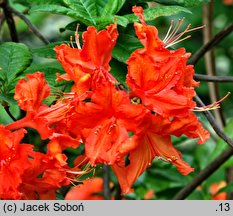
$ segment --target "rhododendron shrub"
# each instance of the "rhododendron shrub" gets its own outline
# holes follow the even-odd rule
[[[195,68],[187,63],[190,55],[184,48],[174,49],[168,48],[175,39],[164,41],[159,38],[157,27],[146,24],[142,7],[133,7],[134,14],[140,17],[140,22],[134,22],[135,32],[142,46],[131,53],[127,61],[126,89],[112,74],[110,64],[113,49],[116,44],[119,35],[117,27],[117,20],[99,32],[94,26],[89,26],[82,36],[83,45],[80,44],[76,34],[76,47],[65,43],[55,47],[56,57],[65,70],[65,74],[57,74],[57,81],[72,81],[71,92],[53,92],[46,80],[43,72],[34,72],[19,80],[15,88],[14,98],[21,109],[26,113],[24,117],[6,125],[0,125],[0,199],[55,199],[57,191],[63,187],[73,184],[82,180],[84,184],[70,190],[65,199],[102,199],[102,195],[94,194],[103,191],[103,183],[101,178],[80,180],[81,176],[93,171],[99,165],[110,165],[120,185],[122,194],[127,194],[133,191],[132,186],[136,181],[153,162],[154,158],[159,158],[175,166],[181,175],[187,175],[195,170],[182,157],[181,152],[175,148],[172,142],[172,137],[179,137],[183,135],[196,140],[202,145],[209,137],[209,133],[202,125],[194,113],[196,105],[193,99],[196,94],[195,89],[200,84],[193,79]],[[33,145],[23,140],[27,133],[27,128],[32,128],[38,132],[42,140],[46,141],[46,149],[43,153],[36,151]],[[82,146],[84,150],[82,154],[76,156],[73,165],[69,164],[65,149],[76,149]],[[46,102],[47,98],[55,95],[57,99],[51,104]]]

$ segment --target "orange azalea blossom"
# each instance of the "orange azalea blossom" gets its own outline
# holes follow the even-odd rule
[[[137,125],[142,121],[144,116],[147,111],[140,105],[131,104],[126,92],[117,90],[114,86],[107,82],[100,88],[96,89],[91,98],[90,97],[91,102],[87,102],[83,108],[77,107],[78,116],[77,121],[74,118],[74,124],[79,120],[81,128],[86,128],[83,132],[83,140],[85,147],[86,156],[90,159],[90,163],[93,165],[100,163],[110,164],[114,164],[119,158],[119,147],[130,141],[129,132],[134,132],[140,129],[137,129]]]
[[[26,132],[23,128],[12,132],[5,128],[4,126],[0,125],[0,142],[1,146],[0,151],[0,199],[56,199],[56,190],[60,187],[71,184],[67,176],[71,176],[66,172],[70,169],[66,163],[66,156],[62,154],[59,147],[55,148],[52,144],[48,145],[48,150],[47,154],[33,151],[33,145],[27,144],[21,144],[20,142]]]
[[[2,125],[0,125],[0,199],[18,199],[22,196],[18,189],[19,186],[22,182],[22,176],[25,170],[29,167],[30,163],[28,159],[28,155],[32,153],[33,146],[26,144],[18,144],[21,140],[26,132],[26,130],[22,129],[12,132],[8,130]]]
[[[130,93],[131,101],[144,105],[144,108],[153,112],[144,115],[144,120],[136,127],[141,129],[136,132],[130,139],[118,148],[118,152],[121,157],[112,167],[120,183],[123,193],[127,193],[132,192],[131,186],[144,171],[152,164],[152,160],[156,157],[160,158],[175,165],[181,174],[186,175],[195,170],[182,160],[181,153],[174,148],[171,141],[171,136],[180,136],[183,134],[192,138],[198,138],[198,143],[202,145],[209,137],[209,132],[204,129],[192,111],[196,103],[191,100],[195,94],[194,88],[197,84],[193,79],[193,68],[190,66],[186,66],[187,57],[183,48],[177,51],[169,51],[165,48],[163,43],[157,36],[157,29],[151,26],[147,26],[144,21],[141,7],[137,7],[133,10],[139,13],[142,24],[135,23],[135,27],[139,38],[146,48],[142,49],[137,49],[131,56],[128,61],[128,69],[127,82],[133,91]],[[128,156],[129,161],[126,164],[125,156]],[[162,74],[168,78],[158,78]],[[162,96],[161,100],[159,99],[158,94]],[[152,114],[155,111],[156,115]]]
[[[78,48],[71,47],[64,44],[60,46],[54,47],[57,54],[57,59],[62,65],[66,72],[66,74],[59,76],[58,80],[73,80],[75,84],[71,90],[79,95],[81,95],[87,91],[91,88],[93,89],[100,84],[101,86],[101,82],[106,80],[115,84],[116,80],[109,72],[110,69],[109,62],[111,59],[111,53],[114,46],[115,46],[118,35],[117,27],[116,24],[112,24],[107,27],[107,30],[103,30],[99,32],[97,32],[96,28],[92,26],[88,27],[86,32],[83,33],[83,47],[81,48],[78,41],[77,44]]]
[[[116,43],[118,35],[116,24],[109,25],[106,30],[97,32],[96,28],[90,26],[83,34],[83,46],[82,49],[77,38],[77,49],[64,44],[55,48],[58,59],[64,68],[66,72],[57,79],[73,80],[74,84],[71,92],[66,93],[51,106],[46,105],[42,102],[50,95],[50,88],[41,72],[27,75],[27,79],[21,79],[16,86],[15,97],[21,109],[26,111],[25,117],[4,127],[0,127],[0,140],[3,146],[16,146],[17,154],[22,157],[13,157],[16,152],[7,147],[2,148],[1,159],[1,175],[0,180],[9,179],[9,184],[0,184],[0,198],[7,199],[55,199],[57,189],[76,181],[75,175],[80,176],[92,170],[95,165],[103,163],[111,166],[119,181],[123,193],[130,193],[132,185],[137,179],[152,163],[154,158],[158,157],[175,165],[181,174],[186,175],[194,170],[183,160],[180,152],[173,147],[171,137],[185,135],[189,137],[198,139],[198,143],[202,145],[210,136],[192,112],[196,104],[193,100],[195,93],[194,88],[199,84],[193,80],[194,68],[186,63],[189,55],[184,48],[171,51],[166,48],[167,44],[159,39],[157,28],[145,24],[142,7],[134,7],[135,14],[139,15],[142,24],[138,23],[134,24],[137,36],[145,47],[134,51],[128,60],[128,72],[126,81],[130,89],[128,93],[117,86],[117,81],[110,73],[111,52]],[[67,193],[66,199],[99,199],[103,196],[92,194],[101,192],[103,186],[101,180],[88,181]],[[27,127],[35,128],[40,134],[42,139],[48,139],[47,152],[43,153],[32,151],[32,145],[19,144]],[[85,149],[85,156],[78,156],[72,168],[67,165],[67,156],[62,152],[68,148],[78,148],[81,142]],[[23,164],[23,168],[16,174],[16,184],[12,186],[12,170],[18,170]],[[7,158],[14,158],[15,163],[10,163],[6,170]],[[87,167],[83,171],[80,167]]]
[[[84,180],[82,184],[79,184],[79,185],[72,188],[68,192],[66,195],[65,200],[102,200],[104,199],[102,195],[101,195],[103,191],[103,179],[97,177],[95,178]]]
[[[212,200],[226,200],[227,198],[227,194],[228,193],[224,192],[217,194],[219,190],[226,186],[226,182],[224,181],[222,181],[218,183],[213,183],[210,187],[210,193],[212,197]]]
[[[112,166],[113,170],[117,177],[121,186],[123,193],[128,193],[132,192],[131,186],[137,179],[147,168],[151,166],[152,160],[156,157],[160,158],[170,163],[174,164],[182,175],[186,175],[195,170],[190,167],[187,163],[182,160],[181,153],[174,148],[171,141],[171,135],[181,135],[178,132],[181,127],[183,131],[182,125],[185,129],[189,129],[185,121],[175,122],[178,126],[174,128],[174,122],[168,119],[164,119],[163,117],[159,116],[155,116],[149,113],[145,119],[141,126],[144,130],[139,133],[126,144],[121,146],[118,150],[122,155],[128,155],[129,162],[126,162],[124,157]],[[207,140],[209,134],[199,125],[195,125],[190,126],[191,131],[190,135],[194,138],[199,138],[201,143]],[[186,132],[189,136],[188,131]],[[192,120],[190,118],[190,123]]]
[[[133,10],[137,16],[138,14],[142,23],[143,24],[135,23],[134,25],[136,33],[141,42],[144,46],[144,48],[135,50],[127,61],[128,66],[127,85],[132,89],[131,97],[138,97],[142,102],[142,104],[155,113],[165,116],[185,116],[190,110],[194,108],[196,104],[192,99],[195,95],[194,87],[198,86],[198,83],[193,80],[194,71],[192,65],[185,65],[190,54],[185,52],[184,47],[177,50],[168,50],[165,44],[158,36],[158,30],[153,26],[149,26],[144,22],[143,11],[141,7],[134,7]]]
[[[33,74],[27,74],[27,80],[23,79],[19,80],[16,86],[14,99],[17,100],[19,105],[21,109],[26,111],[27,113],[24,118],[10,124],[6,127],[10,130],[14,130],[19,128],[28,127],[36,129],[40,134],[43,140],[52,135],[53,131],[50,126],[64,118],[65,116],[72,108],[68,103],[64,103],[60,101],[56,104],[50,107],[49,107],[41,102],[50,95],[50,88],[45,79],[44,78],[44,74],[40,72],[37,72]]]
[[[123,91],[119,91],[109,83],[101,88],[96,90],[92,95],[90,105],[93,103],[99,108],[99,113],[95,113],[95,121],[99,120],[99,122],[93,127],[88,130],[90,131],[85,131],[85,135],[83,140],[85,144],[85,149],[86,155],[90,160],[91,164],[105,163],[110,165],[115,163],[119,159],[119,148],[125,145],[133,139],[129,136],[129,132],[137,133],[140,131],[139,124],[143,119],[147,111],[140,105],[131,104],[128,95]],[[84,116],[92,114],[90,113],[86,113]]]

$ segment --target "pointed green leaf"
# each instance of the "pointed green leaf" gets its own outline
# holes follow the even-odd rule
[[[97,16],[101,16],[102,11],[105,6],[108,2],[110,0],[96,0],[96,4]]]
[[[64,3],[67,4],[68,7],[75,11],[79,12],[84,17],[89,20],[93,24],[91,25],[96,25],[97,10],[96,9],[95,0],[64,0]]]
[[[170,5],[177,5],[187,7],[193,7],[202,5],[204,3],[209,2],[209,0],[154,0],[152,1],[157,2],[161,4]],[[147,2],[147,0],[139,0],[142,2]]]
[[[168,16],[173,15],[182,12],[192,13],[189,10],[183,7],[177,6],[160,6],[162,7],[158,7],[146,9],[144,10],[145,20],[148,21],[154,20],[156,18],[162,16]],[[122,16],[126,18],[127,18],[130,23],[139,21],[139,18],[133,14],[130,14]]]
[[[51,4],[64,5],[62,0],[13,0],[14,3],[18,3],[22,5],[28,6],[33,5],[38,5]]]
[[[103,9],[101,13],[101,17],[104,17],[110,15],[115,15],[121,8],[125,2],[125,0],[109,0],[108,2]]]
[[[0,94],[0,101],[4,101],[11,105],[15,105],[18,103],[13,99],[13,95],[8,94],[10,95],[5,95],[1,93]]]
[[[51,43],[42,47],[35,48],[31,50],[33,55],[35,55],[46,58],[51,58],[55,59],[56,58],[56,54],[54,50],[54,47],[58,45],[61,45],[63,43],[68,43],[65,41],[63,42],[57,42]],[[77,27],[77,24],[76,25]]]
[[[126,64],[123,63],[116,60],[117,59],[112,59],[110,63],[111,69],[111,71],[110,71],[113,76],[122,84],[124,84],[126,79],[127,69],[127,68]]]
[[[18,75],[22,72],[31,64],[32,58],[31,54],[27,46],[23,44],[10,42],[7,42],[0,45],[0,80],[2,80],[4,85],[4,92],[8,92],[12,90],[12,83]]]
[[[118,16],[110,15],[108,16],[97,18],[97,25],[98,29],[103,29],[110,24],[114,23],[114,19],[116,19],[117,25],[119,25],[125,27],[129,24],[128,19],[127,19],[122,16]]]
[[[55,87],[62,85],[62,82],[56,82],[56,73],[64,73],[64,71],[61,65],[58,61],[54,61],[50,62],[41,64],[32,64],[28,69],[24,71],[23,76],[24,78],[25,76],[25,75],[29,73],[30,74],[36,72],[34,71],[39,71],[44,73],[46,79],[50,86]]]
[[[77,19],[81,22],[88,26],[94,24],[88,19],[88,15],[87,14],[83,8],[77,8],[77,10],[75,10],[62,6],[56,5],[52,5],[52,4],[50,5],[42,5],[34,6],[30,9],[30,13],[39,12],[48,12],[56,14],[59,14],[72,17],[73,18]]]

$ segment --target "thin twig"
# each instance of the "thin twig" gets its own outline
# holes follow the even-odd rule
[[[204,35],[203,40],[204,44],[208,43],[212,38],[213,20],[213,16],[214,4],[213,0],[212,0],[207,4],[203,4],[203,25],[207,26],[203,30]],[[206,52],[204,56],[205,62],[206,74],[212,76],[216,76],[215,58],[214,49],[212,49],[207,52]],[[214,83],[208,83],[209,94],[210,98],[210,102],[213,103],[219,100],[219,98],[220,100],[218,83],[212,82]],[[216,120],[218,124],[221,128],[223,128],[225,124],[225,120],[222,111],[222,109],[214,109],[213,112]]]
[[[225,162],[233,155],[233,148],[229,148],[221,154],[204,169],[198,173],[190,183],[177,193],[175,197],[172,199],[177,200],[182,200],[184,199],[193,192],[196,188],[198,186],[211,175]]]
[[[203,111],[204,114],[214,130],[215,130],[216,134],[226,142],[230,147],[230,148],[225,151],[213,161],[204,169],[198,173],[194,179],[186,186],[180,191],[179,191],[173,199],[178,200],[184,199],[194,191],[196,187],[202,183],[205,180],[212,174],[225,162],[233,155],[233,140],[228,137],[216,123],[216,122],[213,116],[210,111]],[[198,96],[194,96],[196,101],[199,106],[205,106],[205,105]]]
[[[24,21],[29,28],[43,43],[48,44],[50,43],[39,31],[31,22],[26,16],[18,11],[11,7],[9,7],[9,10]]]
[[[209,42],[204,45],[193,55],[189,61],[189,64],[195,65],[203,56],[205,53],[211,49],[220,42],[233,31],[233,23],[232,23],[229,25],[213,37]]]
[[[103,195],[105,200],[109,200],[111,199],[110,184],[110,169],[108,165],[104,165],[103,168],[103,182],[104,180]]]
[[[194,77],[195,80],[198,81],[214,82],[233,82],[233,77],[231,76],[212,76],[199,74],[195,74]]]
[[[9,5],[8,0],[4,0],[0,3],[0,7],[3,9],[4,15],[6,19],[8,27],[10,32],[11,38],[13,42],[19,42],[18,37],[17,31],[16,29],[15,22],[13,18],[12,14],[10,10],[10,6]]]
[[[233,147],[233,140],[228,137],[224,132],[218,125],[216,122],[215,118],[213,116],[210,111],[206,110],[207,111],[203,111],[203,113],[206,117],[212,127],[218,136],[224,140],[230,147]],[[194,96],[196,97],[194,98],[198,105],[202,107],[202,106],[206,106],[205,105],[202,101],[198,96]]]

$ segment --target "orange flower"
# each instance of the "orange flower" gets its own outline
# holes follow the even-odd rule
[[[169,124],[169,120],[164,119],[159,116],[154,116],[149,114],[143,123],[144,129],[140,134],[136,135],[136,138],[130,143],[128,142],[126,146],[122,145],[119,151],[124,155],[129,154],[129,164],[126,164],[124,158],[120,159],[122,160],[112,166],[113,170],[117,177],[121,186],[123,193],[127,193],[132,192],[131,186],[137,179],[147,168],[151,166],[152,160],[156,157],[161,158],[165,161],[174,164],[182,175],[186,175],[193,171],[194,169],[190,167],[187,163],[182,160],[181,153],[174,148],[171,141],[171,137],[169,134],[163,133],[164,128]]]
[[[42,73],[38,72],[28,75],[26,79],[21,79],[16,86],[15,97],[21,109],[25,110],[27,114],[24,118],[10,124],[6,128],[0,129],[0,138],[7,143],[11,142],[8,138],[14,134],[19,137],[16,143],[20,141],[25,131],[19,128],[30,127],[36,129],[43,139],[49,139],[46,153],[33,152],[30,145],[20,144],[21,148],[29,146],[24,155],[21,151],[19,153],[22,157],[25,166],[18,174],[17,183],[14,188],[0,186],[0,195],[8,190],[10,195],[2,198],[39,199],[55,199],[57,189],[70,184],[75,175],[83,174],[92,170],[91,166],[103,163],[111,166],[119,181],[123,193],[128,193],[132,191],[131,186],[137,179],[152,163],[153,159],[157,157],[176,166],[181,174],[186,175],[194,170],[183,160],[180,152],[173,147],[170,137],[185,135],[192,138],[197,138],[200,144],[205,142],[209,135],[192,112],[196,104],[193,100],[195,93],[194,89],[198,84],[193,79],[194,71],[193,66],[187,64],[187,60],[190,55],[183,48],[171,51],[167,49],[168,44],[159,39],[157,29],[145,23],[142,7],[134,7],[134,11],[140,18],[142,24],[136,23],[134,24],[137,35],[144,47],[134,51],[127,62],[128,66],[127,83],[131,89],[129,93],[121,90],[116,84],[116,79],[109,73],[110,69],[111,52],[116,43],[118,35],[116,24],[109,25],[106,30],[97,32],[96,27],[88,27],[87,31],[83,33],[83,47],[81,48],[77,37],[77,49],[64,44],[55,48],[58,59],[67,73],[58,77],[58,79],[73,80],[74,84],[70,93],[64,93],[62,99],[58,99],[54,105],[46,106],[42,101],[50,95],[50,89]],[[103,179],[95,178],[91,180],[87,180],[67,193],[66,199],[103,199],[100,194],[103,189]],[[81,142],[85,148],[85,156],[78,157],[74,163],[74,167],[69,167],[67,163],[67,156],[62,152],[67,148],[78,148]],[[4,156],[1,160],[1,169],[5,167],[7,157],[12,152],[4,149]],[[86,163],[86,171],[79,168]],[[10,175],[8,170],[4,170],[4,176]],[[8,137],[5,141],[4,134]],[[13,134],[10,130],[16,130]]]
[[[69,168],[66,163],[66,156],[59,151],[59,147],[52,146],[52,144],[48,145],[48,150],[47,154],[33,151],[33,145],[27,144],[20,144],[20,142],[27,130],[21,129],[11,132],[2,125],[0,125],[0,195],[0,199],[56,199],[56,190],[60,187],[71,184],[67,177]]]
[[[19,120],[8,125],[7,128],[10,130],[14,130],[20,128],[28,127],[36,129],[40,134],[43,140],[52,135],[53,130],[50,126],[55,123],[63,119],[66,115],[72,108],[69,103],[66,102],[64,103],[60,101],[54,105],[50,107],[42,103],[45,98],[49,96],[50,92],[50,88],[45,79],[44,78],[44,74],[40,72],[36,72],[33,74],[27,74],[27,80],[23,79],[19,80],[16,86],[14,98],[18,101],[19,107],[27,112],[25,117]]]
[[[8,130],[2,125],[0,125],[0,199],[18,199],[22,196],[18,188],[22,182],[22,176],[26,169],[29,167],[30,163],[28,156],[32,153],[33,146],[26,144],[19,144],[21,140],[26,132],[24,129],[22,129],[12,132]]]
[[[145,201],[146,200],[153,199],[153,198],[155,195],[154,191],[151,189],[149,189],[144,196]]]
[[[227,194],[228,193],[224,192],[217,194],[219,190],[226,186],[226,182],[224,181],[222,181],[218,183],[213,183],[210,187],[210,193],[212,197],[212,200],[226,200],[227,198]]]
[[[39,72],[35,72],[34,74],[28,74],[26,75],[28,79],[28,80],[23,79],[19,80],[16,86],[14,99],[18,101],[18,104],[22,110],[29,111],[37,111],[41,108],[42,102],[42,101],[50,95],[50,88],[45,79],[44,78],[44,74]]]
[[[155,157],[161,158],[165,162],[171,163],[176,166],[178,171],[183,175],[186,175],[195,170],[182,160],[182,156],[180,152],[173,147],[171,140],[171,135],[180,136],[181,134],[185,134],[193,138],[199,138],[199,143],[203,143],[208,139],[209,135],[207,131],[203,129],[201,125],[197,120],[197,119],[193,114],[192,118],[185,118],[180,120],[180,122],[167,119],[163,118],[160,116],[154,116],[149,113],[139,127],[144,129],[137,134],[136,134],[129,140],[120,146],[117,150],[123,155],[128,155],[129,162],[126,163],[124,157],[123,157],[114,164],[112,166],[113,170],[117,177],[121,186],[123,193],[128,193],[132,192],[131,186],[137,179],[147,168],[151,166],[152,162]]]
[[[233,0],[223,0],[223,3],[226,5],[233,5]]]
[[[75,84],[71,90],[79,95],[83,94],[91,88],[93,89],[97,86],[103,81],[109,81],[115,84],[116,80],[109,72],[110,69],[109,62],[111,59],[111,53],[114,46],[115,46],[118,35],[117,28],[116,24],[112,24],[106,28],[108,29],[97,32],[95,27],[91,26],[88,27],[86,32],[83,33],[83,47],[81,48],[79,44],[77,44],[78,48],[69,47],[68,45],[63,44],[54,48],[57,54],[57,58],[64,68],[66,72],[66,74],[60,76],[59,80],[63,79],[68,80],[73,80]]]
[[[186,64],[188,58],[190,54],[185,52],[184,48],[176,50],[168,50],[164,42],[158,38],[158,32],[155,27],[146,25],[142,12],[143,12],[142,7],[134,7],[133,9],[136,15],[139,15],[141,20],[142,24],[136,23],[134,25],[136,33],[141,42],[144,46],[144,48],[135,50],[127,61],[128,66],[127,83],[132,90],[131,97],[137,97],[142,100],[142,104],[155,113],[165,116],[185,116],[189,110],[194,108],[195,104],[192,99],[195,94],[194,88],[198,85],[193,79],[194,70],[192,66]]]
[[[76,109],[77,113],[72,118],[73,123],[70,125],[74,125],[78,122],[79,127],[82,131],[83,138],[83,142],[85,145],[85,152],[91,163],[93,165],[100,163],[113,164],[119,158],[119,154],[118,150],[120,146],[129,141],[130,138],[127,132],[134,132],[141,129],[136,127],[143,120],[146,110],[140,105],[131,104],[126,92],[117,90],[116,87],[107,82],[102,87],[97,89],[93,93],[90,99],[91,102],[84,103],[85,105],[81,104]]]
[[[83,183],[84,184],[79,184],[79,185],[72,188],[71,189],[66,195],[65,200],[103,200],[103,196],[101,195],[103,190],[103,179],[101,178],[97,178],[96,176],[96,178],[84,180]]]

